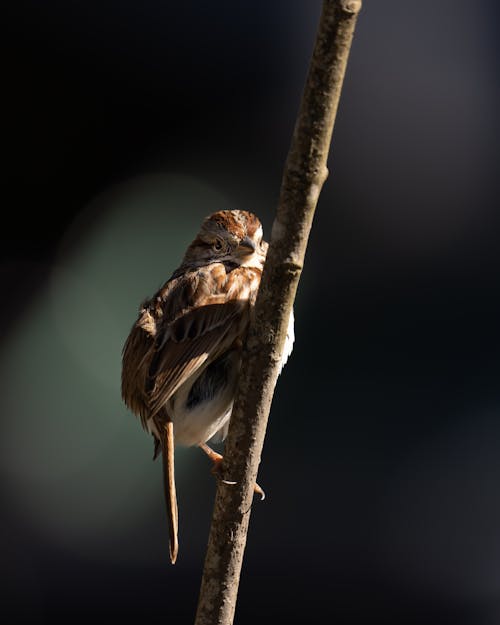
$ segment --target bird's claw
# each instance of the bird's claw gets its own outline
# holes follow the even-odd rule
[[[211,473],[224,484],[232,486],[238,483],[230,480],[222,479],[220,473],[223,456],[211,449],[208,445],[204,444],[199,444],[200,448],[206,453],[213,463],[213,465],[211,469]],[[260,496],[262,502],[266,496],[264,490],[256,483],[254,488],[254,492]]]

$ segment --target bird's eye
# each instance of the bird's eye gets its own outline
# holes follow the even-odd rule
[[[213,248],[215,251],[219,251],[222,249],[223,245],[222,241],[220,239],[216,239],[213,244]]]

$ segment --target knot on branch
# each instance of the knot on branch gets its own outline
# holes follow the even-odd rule
[[[299,155],[291,154],[289,160],[286,174],[287,178],[284,177],[283,182],[284,187],[298,188],[299,190],[312,184],[319,186],[321,188],[329,173],[326,165],[318,163],[312,164]]]
[[[296,278],[300,277],[303,267],[302,263],[289,258],[282,263],[280,267],[281,271],[289,276]]]
[[[350,14],[358,14],[362,7],[362,0],[340,0],[340,6],[343,11]]]

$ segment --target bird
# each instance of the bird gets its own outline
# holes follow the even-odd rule
[[[207,445],[209,441],[223,441],[226,437],[238,383],[243,348],[251,321],[268,247],[260,220],[253,213],[242,210],[220,210],[205,218],[197,235],[187,249],[180,265],[154,295],[143,302],[123,348],[121,385],[122,397],[126,405],[140,420],[143,427],[154,439],[154,459],[161,453],[163,462],[164,492],[168,517],[170,561],[175,564],[178,553],[178,514],[174,467],[174,450],[176,445],[200,447],[213,462],[215,474],[223,457]],[[281,365],[282,369],[292,351],[294,340],[294,319],[292,310]],[[256,483],[255,489],[263,499],[264,493]]]

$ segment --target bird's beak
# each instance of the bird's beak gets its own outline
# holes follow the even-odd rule
[[[254,253],[256,250],[256,246],[253,240],[251,239],[247,236],[246,236],[240,241],[239,246],[239,248],[244,250],[247,253]]]

